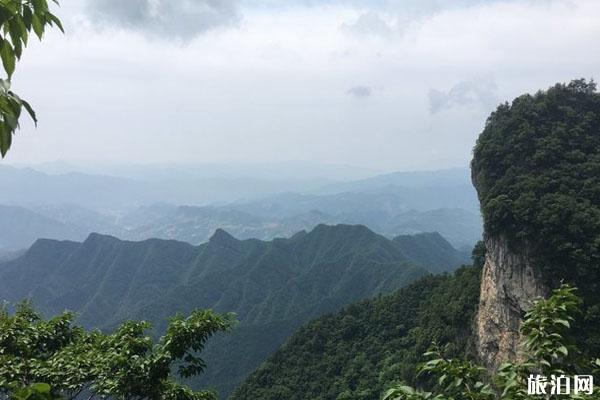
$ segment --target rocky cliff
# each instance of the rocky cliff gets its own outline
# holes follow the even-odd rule
[[[517,359],[519,350],[518,345],[520,336],[519,331],[522,317],[534,299],[547,294],[548,290],[543,283],[540,273],[531,265],[526,246],[522,246],[523,250],[518,252],[511,248],[505,238],[491,236],[486,238],[486,258],[482,274],[480,301],[478,312],[476,316],[476,334],[478,354],[484,364],[489,367],[495,369],[504,361]]]
[[[573,284],[584,301],[585,324],[587,332],[577,332],[588,354],[600,354],[600,329],[596,332],[588,331],[600,325],[597,309],[600,304],[600,176],[600,134],[600,94],[595,83],[580,79],[557,85],[533,95],[526,94],[499,106],[489,117],[473,151],[472,180],[477,191],[484,220],[487,255],[482,278],[480,307],[476,322],[479,356],[491,367],[497,366],[502,360],[517,358],[520,318],[535,297],[548,294],[544,284],[554,287],[563,281]]]

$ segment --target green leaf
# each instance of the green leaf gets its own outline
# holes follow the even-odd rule
[[[44,31],[44,27],[43,23],[38,15],[34,13],[32,17],[32,28],[33,30],[40,40],[42,39]]]
[[[23,22],[26,29],[28,31],[32,29],[33,19],[33,12],[30,7],[24,6],[23,11]]]
[[[43,383],[35,383],[30,386],[31,389],[41,394],[50,394],[51,390],[51,389],[50,385]]]
[[[10,81],[4,79],[0,79],[0,89],[1,89],[6,92],[7,92],[10,90],[11,84],[10,86]]]
[[[554,322],[558,324],[564,325],[565,327],[570,328],[570,324],[567,320],[563,319],[555,319]]]
[[[556,350],[561,353],[565,356],[566,356],[570,353],[569,352],[566,346],[562,345]]]
[[[0,122],[0,154],[2,158],[4,158],[10,148],[12,140],[12,134],[7,128],[4,122]]]
[[[26,110],[34,122],[37,127],[37,121],[38,123],[37,117],[35,112],[31,106],[27,101],[23,100],[21,100],[23,106]]]
[[[54,15],[50,13],[48,13],[46,14],[50,21],[54,23],[61,31],[62,33],[66,33],[65,32],[64,28],[60,20]]]
[[[16,57],[13,49],[10,43],[6,39],[1,39],[0,46],[0,56],[2,60],[4,68],[8,76],[9,80],[12,76],[15,70],[16,62]]]
[[[40,13],[40,14],[48,11],[48,5],[46,1],[47,0],[31,0],[31,2],[34,8],[35,13]]]

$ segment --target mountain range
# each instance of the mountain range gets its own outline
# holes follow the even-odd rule
[[[362,224],[374,231],[391,238],[397,235],[430,232],[438,232],[457,248],[470,249],[481,237],[481,220],[479,214],[458,208],[445,208],[426,211],[406,210],[387,207],[385,202],[378,202],[380,195],[356,195],[363,200],[355,203],[353,194],[348,194],[346,203],[342,200],[337,214],[327,199],[322,203],[315,201],[308,205],[327,209],[331,214],[308,207],[295,207],[287,211],[266,201],[264,208],[269,208],[266,204],[274,205],[269,213],[256,204],[218,207],[212,206],[200,207],[157,204],[137,208],[120,216],[104,214],[72,204],[38,206],[31,209],[17,206],[0,206],[0,251],[14,251],[28,248],[39,238],[82,241],[91,233],[96,232],[136,241],[152,238],[179,240],[195,245],[206,242],[217,229],[224,229],[240,239],[251,239],[270,240],[277,237],[290,237],[300,230],[311,230],[319,224]]]
[[[357,300],[391,292],[429,273],[452,270],[467,261],[466,256],[455,250],[439,234],[427,234],[390,240],[374,233],[364,226],[337,225],[333,226],[319,225],[310,232],[301,231],[288,239],[276,239],[267,242],[254,239],[240,241],[223,230],[217,230],[207,243],[197,246],[182,242],[154,239],[138,242],[124,241],[110,236],[92,234],[83,242],[40,239],[25,253],[17,258],[0,264],[0,299],[13,303],[29,297],[45,315],[53,315],[67,309],[77,312],[82,325],[109,330],[126,319],[144,319],[153,322],[158,332],[163,329],[169,316],[177,312],[187,313],[195,308],[209,308],[221,312],[235,312],[240,322],[237,328],[229,335],[219,337],[207,348],[206,359],[210,367],[199,383],[214,387],[226,395],[277,348],[302,324],[317,316],[334,311]]]
[[[344,193],[386,193],[395,195],[401,202],[395,206],[418,210],[456,207],[477,211],[478,207],[476,195],[470,183],[470,172],[466,169],[456,169],[433,171],[400,172],[356,180],[334,181],[321,177],[317,170],[298,178],[272,167],[271,174],[263,173],[254,177],[250,171],[234,174],[215,171],[209,173],[196,169],[176,168],[166,169],[155,166],[148,166],[136,173],[122,173],[117,176],[59,169],[60,173],[46,173],[30,168],[18,168],[1,164],[0,169],[0,186],[11,189],[0,192],[0,204],[31,206],[68,203],[103,212],[129,208],[163,202],[175,204],[204,205],[219,203],[249,202],[284,193],[305,195],[328,196]],[[333,196],[332,203],[338,200]]]
[[[471,248],[481,237],[482,225],[474,190],[468,183],[469,173],[462,169],[395,173],[352,181],[327,183],[310,165],[294,164],[285,166],[278,181],[274,172],[262,171],[256,178],[245,178],[226,169],[170,168],[163,171],[157,167],[145,172],[141,168],[110,169],[116,176],[69,172],[66,165],[50,165],[43,168],[56,173],[45,173],[29,168],[0,167],[0,184],[10,189],[0,193],[0,233],[0,251],[15,251],[27,248],[38,238],[82,241],[91,233],[96,232],[136,241],[152,238],[174,239],[196,245],[206,242],[217,229],[224,229],[241,239],[253,238],[268,240],[278,237],[288,237],[301,230],[310,230],[319,224],[361,224],[390,238],[400,235],[437,231],[458,248]],[[306,168],[303,179],[313,181],[304,185],[291,178],[282,179],[286,168],[296,172]],[[323,176],[341,176],[347,168],[329,167]],[[243,188],[252,188],[252,195]]]

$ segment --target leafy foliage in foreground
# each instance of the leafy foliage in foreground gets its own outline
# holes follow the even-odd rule
[[[13,316],[4,310],[0,314],[0,396],[10,394],[13,399],[52,399],[58,396],[74,399],[82,393],[118,399],[140,398],[162,400],[208,400],[217,398],[213,392],[205,391],[196,392],[176,382],[170,371],[177,366],[179,377],[190,377],[202,373],[205,367],[204,361],[197,354],[203,350],[208,339],[216,333],[229,330],[233,322],[232,315],[220,315],[204,310],[194,311],[187,319],[180,315],[172,317],[165,335],[156,343],[146,334],[150,326],[145,322],[125,322],[113,334],[104,334],[97,331],[87,331],[73,324],[73,314],[65,313],[49,320],[42,319],[27,303],[22,303]]]
[[[435,392],[420,391],[406,385],[398,385],[388,390],[383,400],[425,400],[429,399],[442,400],[464,399],[473,400],[521,400],[541,398],[600,399],[600,393],[597,389],[594,395],[584,394],[552,395],[550,386],[547,387],[547,395],[528,395],[528,376],[539,375],[546,377],[585,375],[597,372],[600,365],[600,359],[590,360],[583,357],[571,334],[571,326],[582,302],[575,294],[575,289],[563,284],[549,299],[536,301],[533,307],[525,316],[522,327],[523,341],[523,361],[516,363],[504,363],[494,377],[489,377],[486,370],[469,361],[445,358],[440,350],[436,349],[424,354],[431,359],[420,368],[420,374],[428,374],[437,377]]]
[[[1,0],[0,5],[0,56],[7,78],[0,80],[0,155],[4,158],[12,143],[12,136],[19,126],[19,119],[24,108],[37,124],[36,115],[29,103],[22,99],[10,89],[11,79],[16,67],[16,63],[21,57],[24,49],[27,45],[29,37],[32,32],[41,40],[47,26],[56,26],[63,32],[62,24],[59,19],[49,11],[48,0]],[[58,5],[58,0],[52,1]]]
[[[479,296],[480,267],[463,267],[453,275],[428,276],[392,295],[384,296],[352,305],[338,313],[319,318],[301,328],[291,339],[244,382],[230,398],[236,400],[254,399],[259,400],[374,400],[379,399],[389,382],[399,378],[406,382],[416,383],[417,379],[414,374],[417,364],[422,361],[422,353],[428,349],[432,341],[449,344],[446,350],[455,357],[468,354],[472,320]]]

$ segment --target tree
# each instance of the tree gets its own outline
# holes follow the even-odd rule
[[[173,317],[164,336],[155,342],[147,333],[151,325],[145,322],[126,321],[111,334],[105,334],[98,331],[87,331],[73,324],[73,314],[65,313],[49,320],[44,319],[27,303],[22,303],[12,315],[5,310],[0,313],[0,397],[9,395],[15,399],[42,400],[60,398],[73,399],[84,393],[90,398],[97,396],[118,399],[180,400],[216,400],[216,395],[210,391],[194,391],[176,381],[171,371],[177,367],[177,375],[183,379],[203,373],[206,365],[198,355],[203,349],[208,339],[216,333],[229,330],[234,322],[231,314],[219,315],[207,310],[197,310],[187,317],[180,315]]]
[[[433,392],[421,391],[406,385],[397,385],[388,390],[384,396],[383,400],[452,400],[456,399],[481,400],[519,400],[553,398],[559,397],[573,399],[600,399],[600,391],[588,396],[571,394],[567,396],[539,395],[533,396],[528,394],[528,378],[535,375],[550,377],[595,373],[598,379],[600,359],[589,361],[582,356],[571,334],[571,326],[579,312],[581,301],[575,294],[575,289],[565,284],[553,291],[551,298],[536,301],[531,310],[525,315],[522,327],[523,347],[522,361],[514,363],[506,363],[501,366],[495,376],[488,376],[487,371],[470,361],[446,359],[436,345],[432,351],[425,354],[429,359],[420,369],[420,374],[429,374],[437,378]]]
[[[600,137],[598,128],[600,124],[600,95],[595,82],[579,79],[566,84],[557,84],[545,91],[519,96],[510,103],[502,104],[490,115],[474,149],[472,165],[472,176],[481,204],[486,236],[506,238],[511,252],[526,255],[529,264],[539,272],[547,287],[556,288],[564,281],[578,288],[578,293],[584,299],[583,313],[578,330],[580,340],[585,341],[583,347],[593,354],[600,354]]]
[[[11,91],[11,81],[17,62],[21,57],[32,32],[41,40],[47,26],[56,26],[64,32],[61,22],[55,15],[50,12],[47,0],[0,0],[0,56],[6,76],[5,80],[0,78],[0,156],[4,158],[11,146],[13,135],[19,127],[19,120],[24,108],[37,125],[37,119],[36,114],[30,104]],[[52,1],[58,5],[58,0]]]
[[[574,284],[586,301],[592,304],[600,301],[597,296],[600,265],[600,136],[597,131],[600,124],[600,96],[595,82],[581,79],[565,84],[558,84],[545,91],[520,96],[511,103],[502,104],[490,115],[474,149],[472,175],[480,200],[487,236],[506,236],[514,250],[520,251],[525,247],[534,266],[542,269],[551,287],[557,287],[563,279]]]

